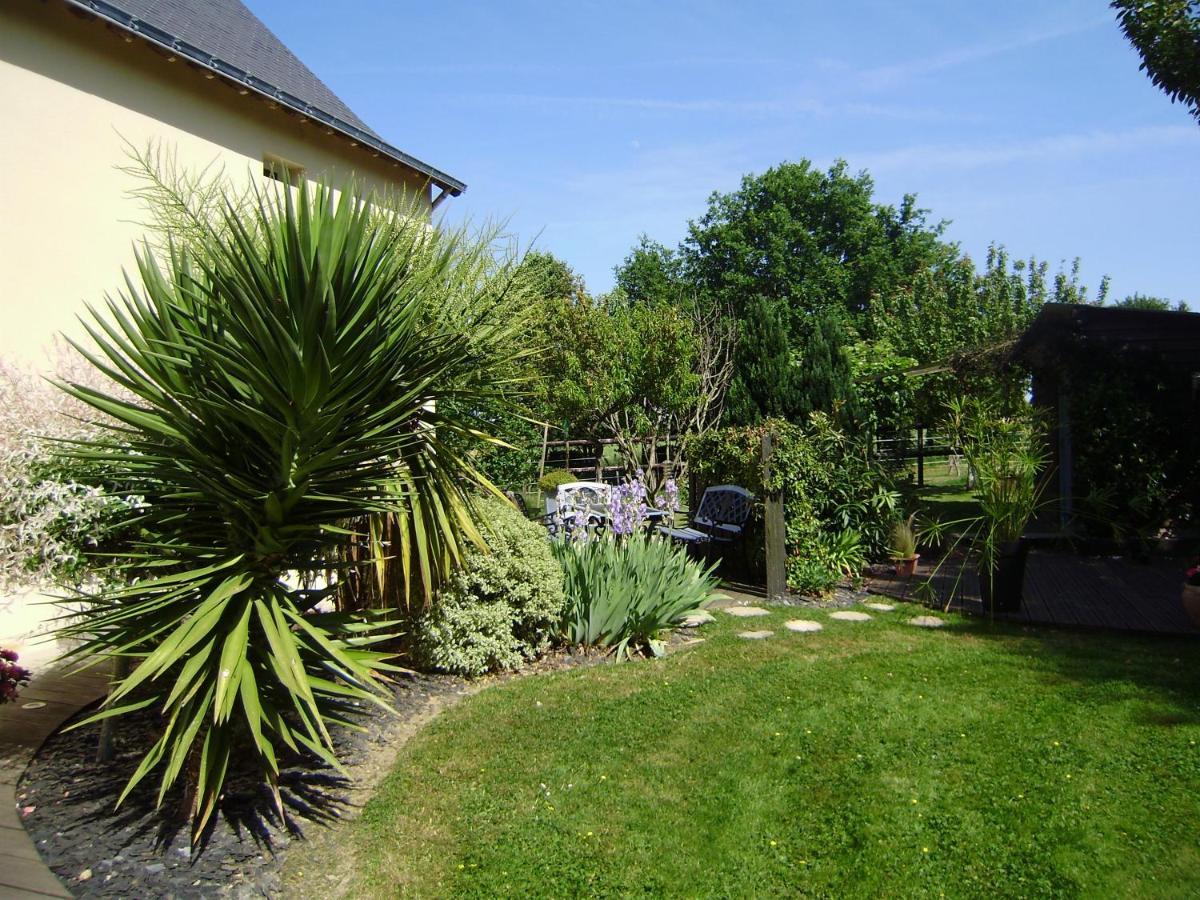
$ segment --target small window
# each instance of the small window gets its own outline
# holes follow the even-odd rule
[[[264,155],[263,160],[263,173],[264,177],[279,181],[294,187],[298,185],[304,176],[304,168],[297,164],[291,163],[276,156]]]

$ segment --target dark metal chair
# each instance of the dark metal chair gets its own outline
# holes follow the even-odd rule
[[[751,512],[752,495],[744,488],[734,485],[719,485],[705,490],[698,508],[689,526],[681,528],[658,527],[658,532],[672,540],[691,546],[701,546],[733,543],[742,537]]]

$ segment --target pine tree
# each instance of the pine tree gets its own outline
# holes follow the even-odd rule
[[[795,407],[802,421],[815,411],[828,413],[841,423],[850,424],[855,418],[854,385],[848,359],[844,349],[845,329],[837,314],[830,310],[821,310],[812,315],[809,334],[803,348],[795,377]]]
[[[786,325],[780,309],[765,297],[756,296],[746,304],[745,315],[740,324],[741,333],[735,363],[735,376],[730,386],[726,402],[726,420],[729,424],[744,425],[754,424],[766,417],[778,416],[791,419],[799,414],[796,370],[792,363]]]

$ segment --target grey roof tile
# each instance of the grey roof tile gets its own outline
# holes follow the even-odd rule
[[[330,89],[240,0],[108,0],[131,16],[170,33],[207,52],[373,135],[378,136]]]
[[[161,46],[178,49],[215,71],[321,122],[395,161],[423,174],[454,197],[467,188],[463,182],[396,148],[373,131],[272,33],[240,0],[66,0],[70,4],[108,20]]]

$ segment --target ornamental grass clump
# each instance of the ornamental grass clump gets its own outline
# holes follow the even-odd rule
[[[663,633],[711,601],[717,583],[713,575],[716,563],[706,569],[688,556],[685,549],[648,530],[650,508],[646,486],[640,472],[637,477],[617,486],[611,493],[608,514],[609,530],[598,532],[585,526],[559,530],[565,537],[552,543],[555,555],[563,568],[566,612],[562,622],[562,637],[569,644],[608,649],[618,661],[642,652],[660,656],[664,650]],[[670,478],[663,484],[663,497],[670,505],[666,512],[673,515],[679,492]]]
[[[386,613],[328,611],[351,546],[362,538],[344,524],[375,515],[401,523],[390,551],[429,588],[442,568],[462,560],[465,545],[480,540],[472,521],[471,488],[487,483],[454,447],[477,438],[479,425],[461,409],[487,409],[501,390],[492,365],[518,320],[495,312],[506,302],[508,280],[488,241],[430,228],[410,212],[326,186],[269,189],[196,219],[187,239],[138,252],[137,273],[87,324],[94,343],[77,347],[124,395],[72,381],[63,388],[116,425],[72,450],[74,459],[101,465],[142,501],[132,553],[112,563],[118,585],[86,598],[84,617],[64,632],[81,643],[74,655],[135,665],[90,721],[152,706],[161,712],[162,730],[125,787],[121,800],[154,769],[162,771],[158,802],[183,776],[196,839],[213,814],[232,760],[253,765],[275,792],[282,754],[303,750],[337,767],[330,729],[361,703],[385,704],[389,654],[378,648],[396,629]]]
[[[665,648],[661,634],[710,601],[716,587],[715,564],[707,569],[689,558],[685,551],[664,538],[637,534],[625,540],[605,539],[556,542],[553,549],[563,568],[567,610],[561,633],[569,644],[608,649],[618,661],[642,652],[660,656]]]
[[[1011,571],[1023,576],[1023,554],[1028,548],[1021,537],[1043,503],[1042,496],[1048,483],[1045,476],[1048,461],[1044,430],[1032,410],[1026,408],[1013,415],[1003,415],[987,402],[965,397],[948,403],[947,428],[976,478],[975,494],[980,508],[980,515],[947,522],[931,522],[922,532],[932,543],[941,544],[950,533],[955,536],[945,557],[932,574],[961,547],[978,559],[980,581],[987,605],[1004,559],[1020,558],[1022,562]],[[918,587],[918,596],[927,602],[932,598],[932,580]],[[957,582],[946,603],[947,610],[957,590]],[[1020,599],[1020,580],[1018,576],[1014,599]]]

